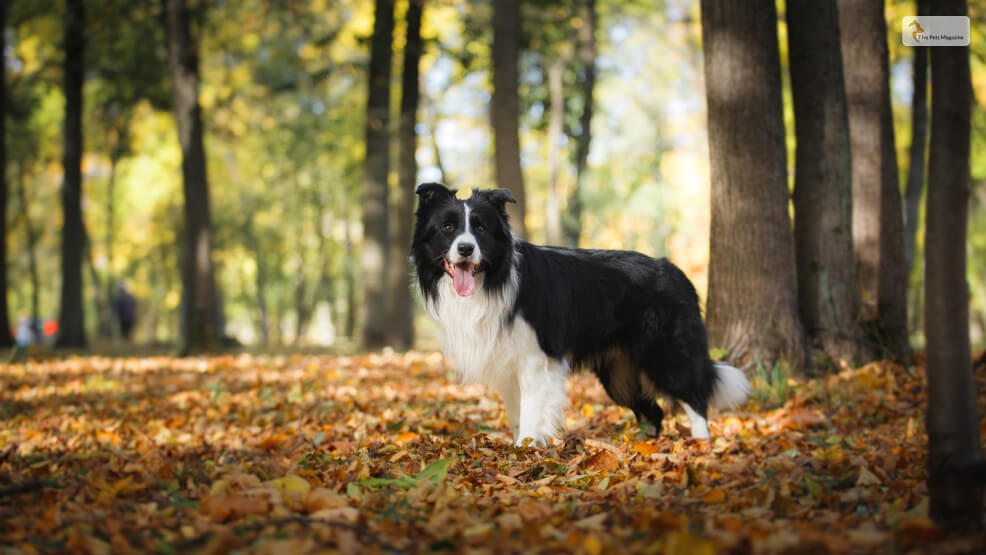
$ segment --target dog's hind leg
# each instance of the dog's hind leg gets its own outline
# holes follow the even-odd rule
[[[656,395],[652,388],[648,388],[646,384],[641,382],[641,375],[628,358],[622,351],[614,349],[608,353],[594,365],[593,369],[610,398],[618,404],[632,410],[640,427],[644,427],[645,421],[651,423],[655,429],[655,436],[660,434],[663,417],[663,411],[656,401]]]

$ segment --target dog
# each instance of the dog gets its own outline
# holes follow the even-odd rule
[[[741,369],[711,360],[696,290],[682,271],[665,258],[655,259],[633,251],[574,249],[531,245],[511,233],[505,205],[515,199],[507,189],[475,190],[468,200],[457,199],[455,191],[437,183],[422,183],[415,188],[418,199],[411,249],[415,278],[425,309],[438,324],[444,353],[465,383],[482,383],[499,393],[504,402],[515,444],[521,447],[529,437],[534,445],[546,446],[564,430],[565,382],[572,368],[592,370],[614,402],[631,410],[642,427],[648,420],[660,434],[663,414],[656,397],[664,395],[680,401],[689,418],[693,438],[709,438],[707,410],[738,405],[746,399],[751,386]]]

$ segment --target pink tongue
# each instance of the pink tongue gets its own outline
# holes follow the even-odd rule
[[[457,293],[461,296],[465,297],[470,295],[473,291],[475,283],[474,277],[471,271],[469,270],[456,267],[453,267],[453,285]]]

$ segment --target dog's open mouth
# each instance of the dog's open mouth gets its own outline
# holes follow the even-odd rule
[[[475,284],[475,276],[479,269],[479,264],[466,261],[458,263],[454,265],[446,258],[444,262],[445,271],[450,275],[454,287],[458,295],[465,297],[472,294]]]

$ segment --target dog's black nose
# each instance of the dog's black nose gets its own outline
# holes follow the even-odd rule
[[[457,249],[460,256],[466,257],[471,256],[475,248],[473,244],[464,243],[460,243]]]

